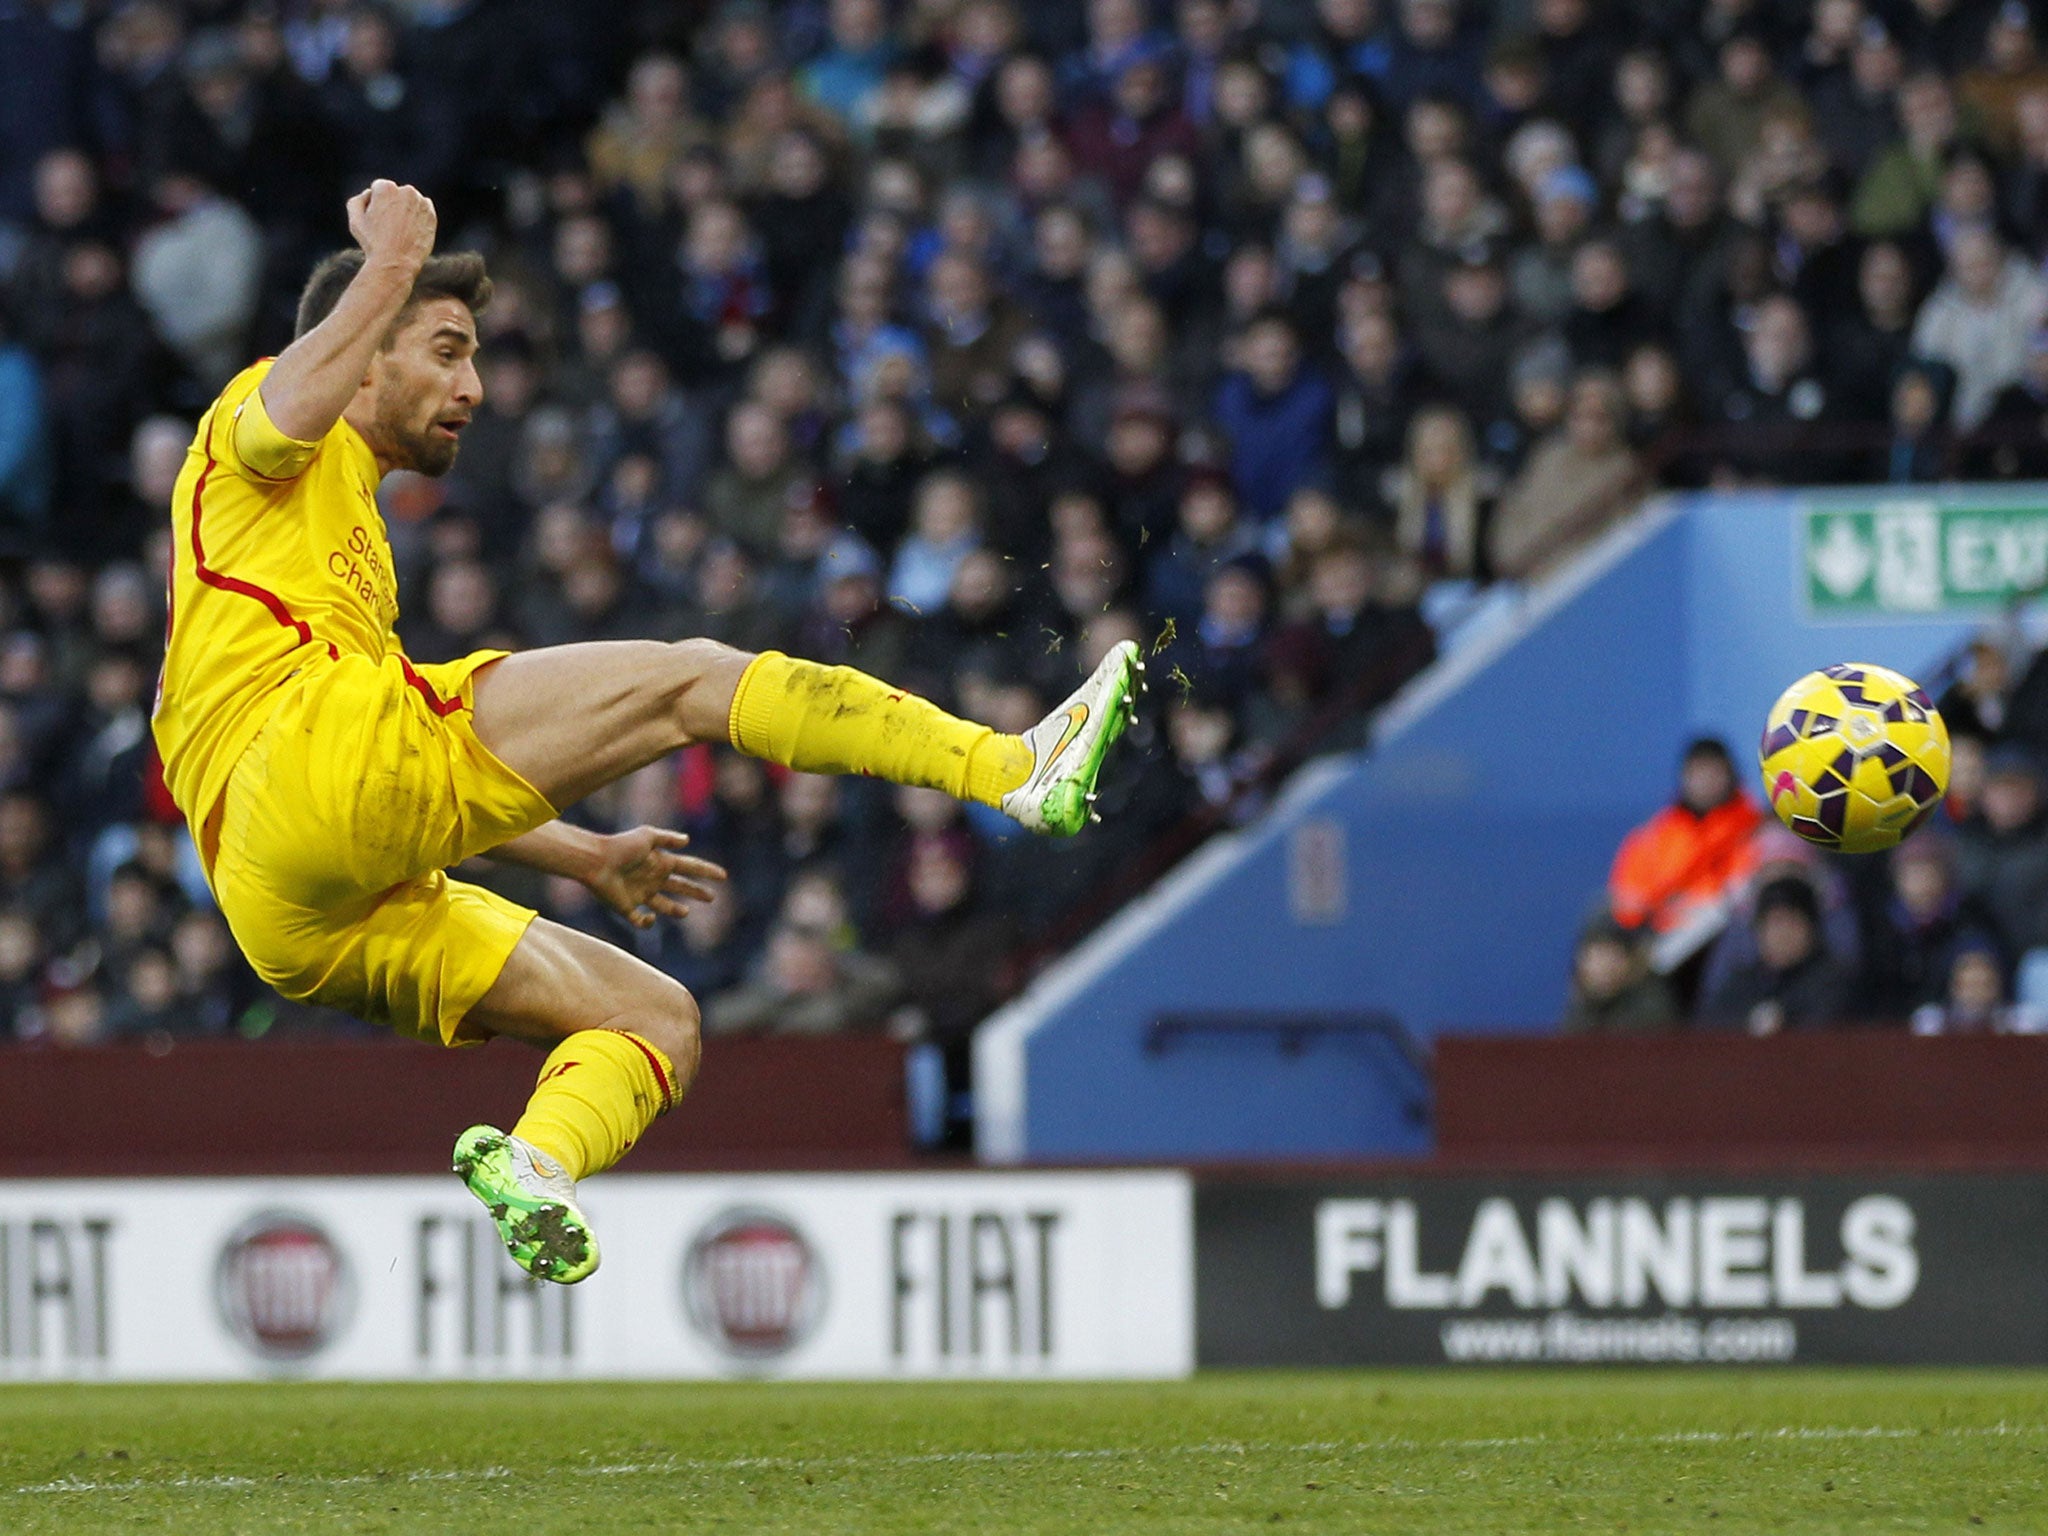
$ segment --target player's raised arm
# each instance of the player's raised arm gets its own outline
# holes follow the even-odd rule
[[[347,203],[349,230],[364,253],[364,263],[328,316],[290,345],[277,359],[259,387],[264,411],[282,435],[303,444],[320,440],[334,427],[364,381],[372,359],[407,302],[414,283],[433,248],[438,220],[432,202],[415,188],[380,179]]]

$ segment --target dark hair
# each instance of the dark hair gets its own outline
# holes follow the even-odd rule
[[[1756,899],[1755,916],[1759,921],[1770,911],[1785,910],[1799,914],[1818,927],[1821,915],[1819,897],[1812,884],[1800,876],[1788,875],[1774,879],[1762,887]]]
[[[457,252],[429,257],[415,280],[412,290],[384,342],[386,346],[422,300],[452,298],[464,304],[475,316],[488,307],[494,289],[482,255],[474,252]],[[316,266],[303,289],[297,311],[295,336],[304,336],[332,313],[346,289],[361,270],[366,259],[362,250],[350,249],[329,255]]]

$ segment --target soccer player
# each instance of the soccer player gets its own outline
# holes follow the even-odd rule
[[[303,290],[294,343],[233,379],[201,420],[175,491],[171,616],[154,728],[172,795],[189,820],[221,911],[256,971],[286,997],[326,1004],[451,1047],[505,1035],[549,1049],[536,1089],[510,1134],[479,1124],[457,1139],[453,1166],[491,1213],[512,1257],[531,1274],[567,1284],[595,1270],[600,1250],[576,1199],[576,1181],[612,1165],[686,1090],[699,1062],[698,1007],[684,987],[625,952],[446,875],[445,868],[478,853],[577,879],[640,927],[682,912],[725,872],[684,852],[685,836],[649,827],[604,837],[559,821],[562,808],[691,742],[717,741],[804,772],[868,774],[996,806],[1032,830],[1069,835],[1086,824],[1102,759],[1127,725],[1142,666],[1135,646],[1120,644],[1061,708],[1020,738],[961,720],[857,671],[704,641],[587,643],[414,667],[399,647],[393,562],[374,491],[391,470],[446,474],[482,391],[474,360],[491,283],[477,254],[434,255],[435,209],[417,190],[380,179],[346,205],[355,248],[322,261]]]

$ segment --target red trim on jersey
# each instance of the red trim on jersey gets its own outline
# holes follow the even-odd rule
[[[218,463],[208,444],[207,462],[196,481],[192,499],[192,526],[191,539],[196,574],[203,583],[218,589],[243,595],[261,602],[279,624],[295,631],[301,644],[311,643],[314,637],[307,623],[295,617],[277,594],[256,584],[215,571],[207,566],[203,546],[201,522],[202,500],[205,484]],[[330,640],[326,645],[332,659],[339,659],[338,648]]]
[[[648,1043],[630,1032],[620,1031],[621,1036],[640,1049],[646,1057],[658,1084],[662,1099],[661,1111],[665,1112],[674,1106],[675,1092],[660,1056]]]
[[[444,717],[463,708],[463,701],[458,697],[445,699],[439,696],[427,681],[417,673],[407,658],[400,654],[399,661],[406,682],[420,693],[430,709],[435,715]]]

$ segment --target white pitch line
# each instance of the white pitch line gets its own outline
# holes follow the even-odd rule
[[[966,1450],[889,1455],[857,1454],[816,1458],[756,1456],[721,1459],[681,1458],[551,1469],[550,1473],[598,1479],[753,1471],[851,1470],[946,1465],[1026,1464],[1116,1460],[1153,1456],[1356,1455],[1380,1452],[1477,1451],[1572,1445],[1598,1448],[1792,1441],[2003,1438],[2048,1434],[2048,1426],[2000,1424],[1919,1428],[1875,1426],[1787,1426],[1750,1430],[1691,1430],[1567,1440],[1547,1435],[1429,1440],[1393,1437],[1367,1441],[1328,1441],[1281,1444],[1223,1442],[1161,1447],[1096,1447],[1003,1451]],[[262,1478],[234,1475],[108,1481],[68,1478],[14,1488],[15,1496],[138,1492],[152,1490],[238,1491],[275,1486],[325,1488],[502,1480],[521,1475],[513,1468],[493,1466],[470,1469],[417,1470],[400,1475],[284,1476]]]

